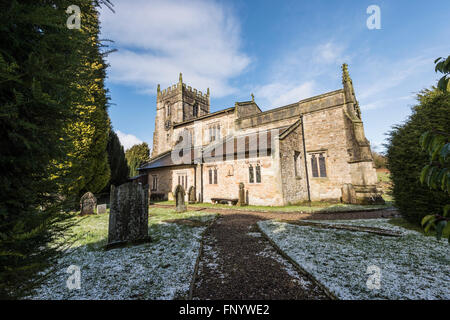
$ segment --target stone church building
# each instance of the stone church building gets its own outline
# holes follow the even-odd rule
[[[207,202],[218,199],[238,199],[240,182],[244,185],[246,203],[252,205],[285,205],[311,201],[342,201],[348,203],[377,203],[383,201],[376,187],[377,177],[371,153],[369,141],[365,137],[361,113],[345,63],[342,68],[342,88],[267,111],[261,111],[253,96],[251,101],[237,102],[233,107],[210,113],[210,92],[203,93],[184,84],[180,73],[179,83],[161,91],[158,84],[153,148],[150,161],[139,168],[140,174],[149,185],[152,199],[172,200],[175,188],[181,184],[186,191],[186,198],[190,195],[196,202]]]

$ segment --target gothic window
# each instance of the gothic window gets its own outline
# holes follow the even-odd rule
[[[216,184],[218,183],[217,172],[217,168],[211,168],[208,170],[209,176],[209,184]]]
[[[294,154],[294,166],[295,176],[297,177],[301,177],[301,153],[297,151],[295,151]]]
[[[198,108],[198,103],[194,103],[193,108],[193,117],[198,117],[198,112],[199,106]]]
[[[151,191],[157,191],[157,177],[156,175],[152,175],[152,186]]]
[[[319,153],[317,154],[312,154],[311,159],[311,166],[312,176],[316,178],[319,177],[323,178],[327,177],[326,162],[326,161],[325,157],[323,153]]]
[[[254,172],[253,167],[251,164],[249,167],[249,183],[254,183]]]
[[[178,175],[178,185],[184,186],[183,187],[186,191],[187,187],[187,175],[185,174],[182,174]]]
[[[319,177],[318,168],[317,159],[315,154],[313,154],[311,158],[311,162],[312,174],[313,177]]]
[[[259,164],[258,165],[257,164],[255,168],[256,170],[256,183],[261,183],[261,168]]]
[[[167,104],[166,107],[166,117],[170,117],[171,113],[171,108],[170,104]]]
[[[214,124],[209,127],[209,130],[210,142],[212,142],[220,139],[220,124]]]
[[[321,155],[320,153],[319,158],[319,163],[320,173],[320,177],[327,177],[326,168],[325,158],[322,153]]]

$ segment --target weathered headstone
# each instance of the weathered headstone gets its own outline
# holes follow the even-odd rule
[[[176,202],[176,212],[182,213],[180,212],[186,212],[187,210],[185,203],[185,193],[184,189],[181,185],[177,185],[174,194]]]
[[[348,204],[355,204],[357,203],[356,194],[355,190],[352,184],[344,184],[341,189],[342,193],[342,202]]]
[[[100,204],[102,205],[97,205],[97,214],[103,214],[107,213],[107,204]]]
[[[91,192],[87,192],[81,197],[80,202],[80,213],[81,215],[85,215],[94,214],[95,208],[96,208],[97,200],[93,193]]]
[[[110,199],[110,213],[109,220],[108,243],[107,247],[115,246],[119,244],[131,242],[132,243],[137,243],[150,240],[148,233],[148,184],[144,188],[141,183],[135,182],[128,182],[117,187],[111,186]]]
[[[194,204],[196,201],[196,191],[194,186],[192,186],[189,188],[188,197],[189,204]]]
[[[241,182],[239,185],[239,193],[238,202],[238,206],[245,206],[246,204],[246,200],[244,187],[244,183]]]

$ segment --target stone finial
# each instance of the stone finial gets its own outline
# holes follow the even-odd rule
[[[255,102],[255,98],[253,93],[251,93],[252,101],[253,102]]]
[[[207,88],[207,95],[209,98],[210,94],[210,90],[211,89]]]
[[[157,87],[157,94],[159,95],[161,93],[160,84],[158,84]]]
[[[342,66],[342,80],[343,84],[347,82],[347,81],[351,81],[350,76],[348,70],[348,66],[345,62]]]
[[[179,82],[181,85],[182,81],[182,74],[180,71],[179,78]]]

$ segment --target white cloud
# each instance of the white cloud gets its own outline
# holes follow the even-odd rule
[[[131,134],[127,134],[117,130],[116,133],[119,139],[125,150],[127,150],[133,146],[137,144],[141,144],[143,141]]]
[[[184,81],[202,91],[209,87],[216,98],[236,92],[229,81],[243,72],[250,63],[250,58],[240,50],[240,31],[239,24],[232,12],[223,5],[205,0],[175,1],[159,0],[114,0],[116,15],[106,10],[101,13],[102,36],[115,41],[120,50],[108,56],[108,61],[111,65],[109,77],[112,81],[132,85],[142,90],[154,93],[157,84],[161,83],[162,89],[177,82],[179,72],[183,73]]]
[[[261,98],[269,103],[271,107],[283,106],[312,96],[314,91],[313,88],[315,84],[311,81],[296,85],[291,83],[273,83],[262,86],[256,89],[255,93],[257,98]]]
[[[326,83],[333,79],[340,77],[340,71],[339,67],[344,61],[348,61],[350,58],[344,55],[345,46],[330,40],[312,45],[291,48],[277,60],[273,62],[269,69],[268,76],[263,84],[254,88],[255,95],[258,103],[262,105],[264,109],[271,108],[294,103],[318,93],[325,87],[329,92],[337,88],[327,88]]]

